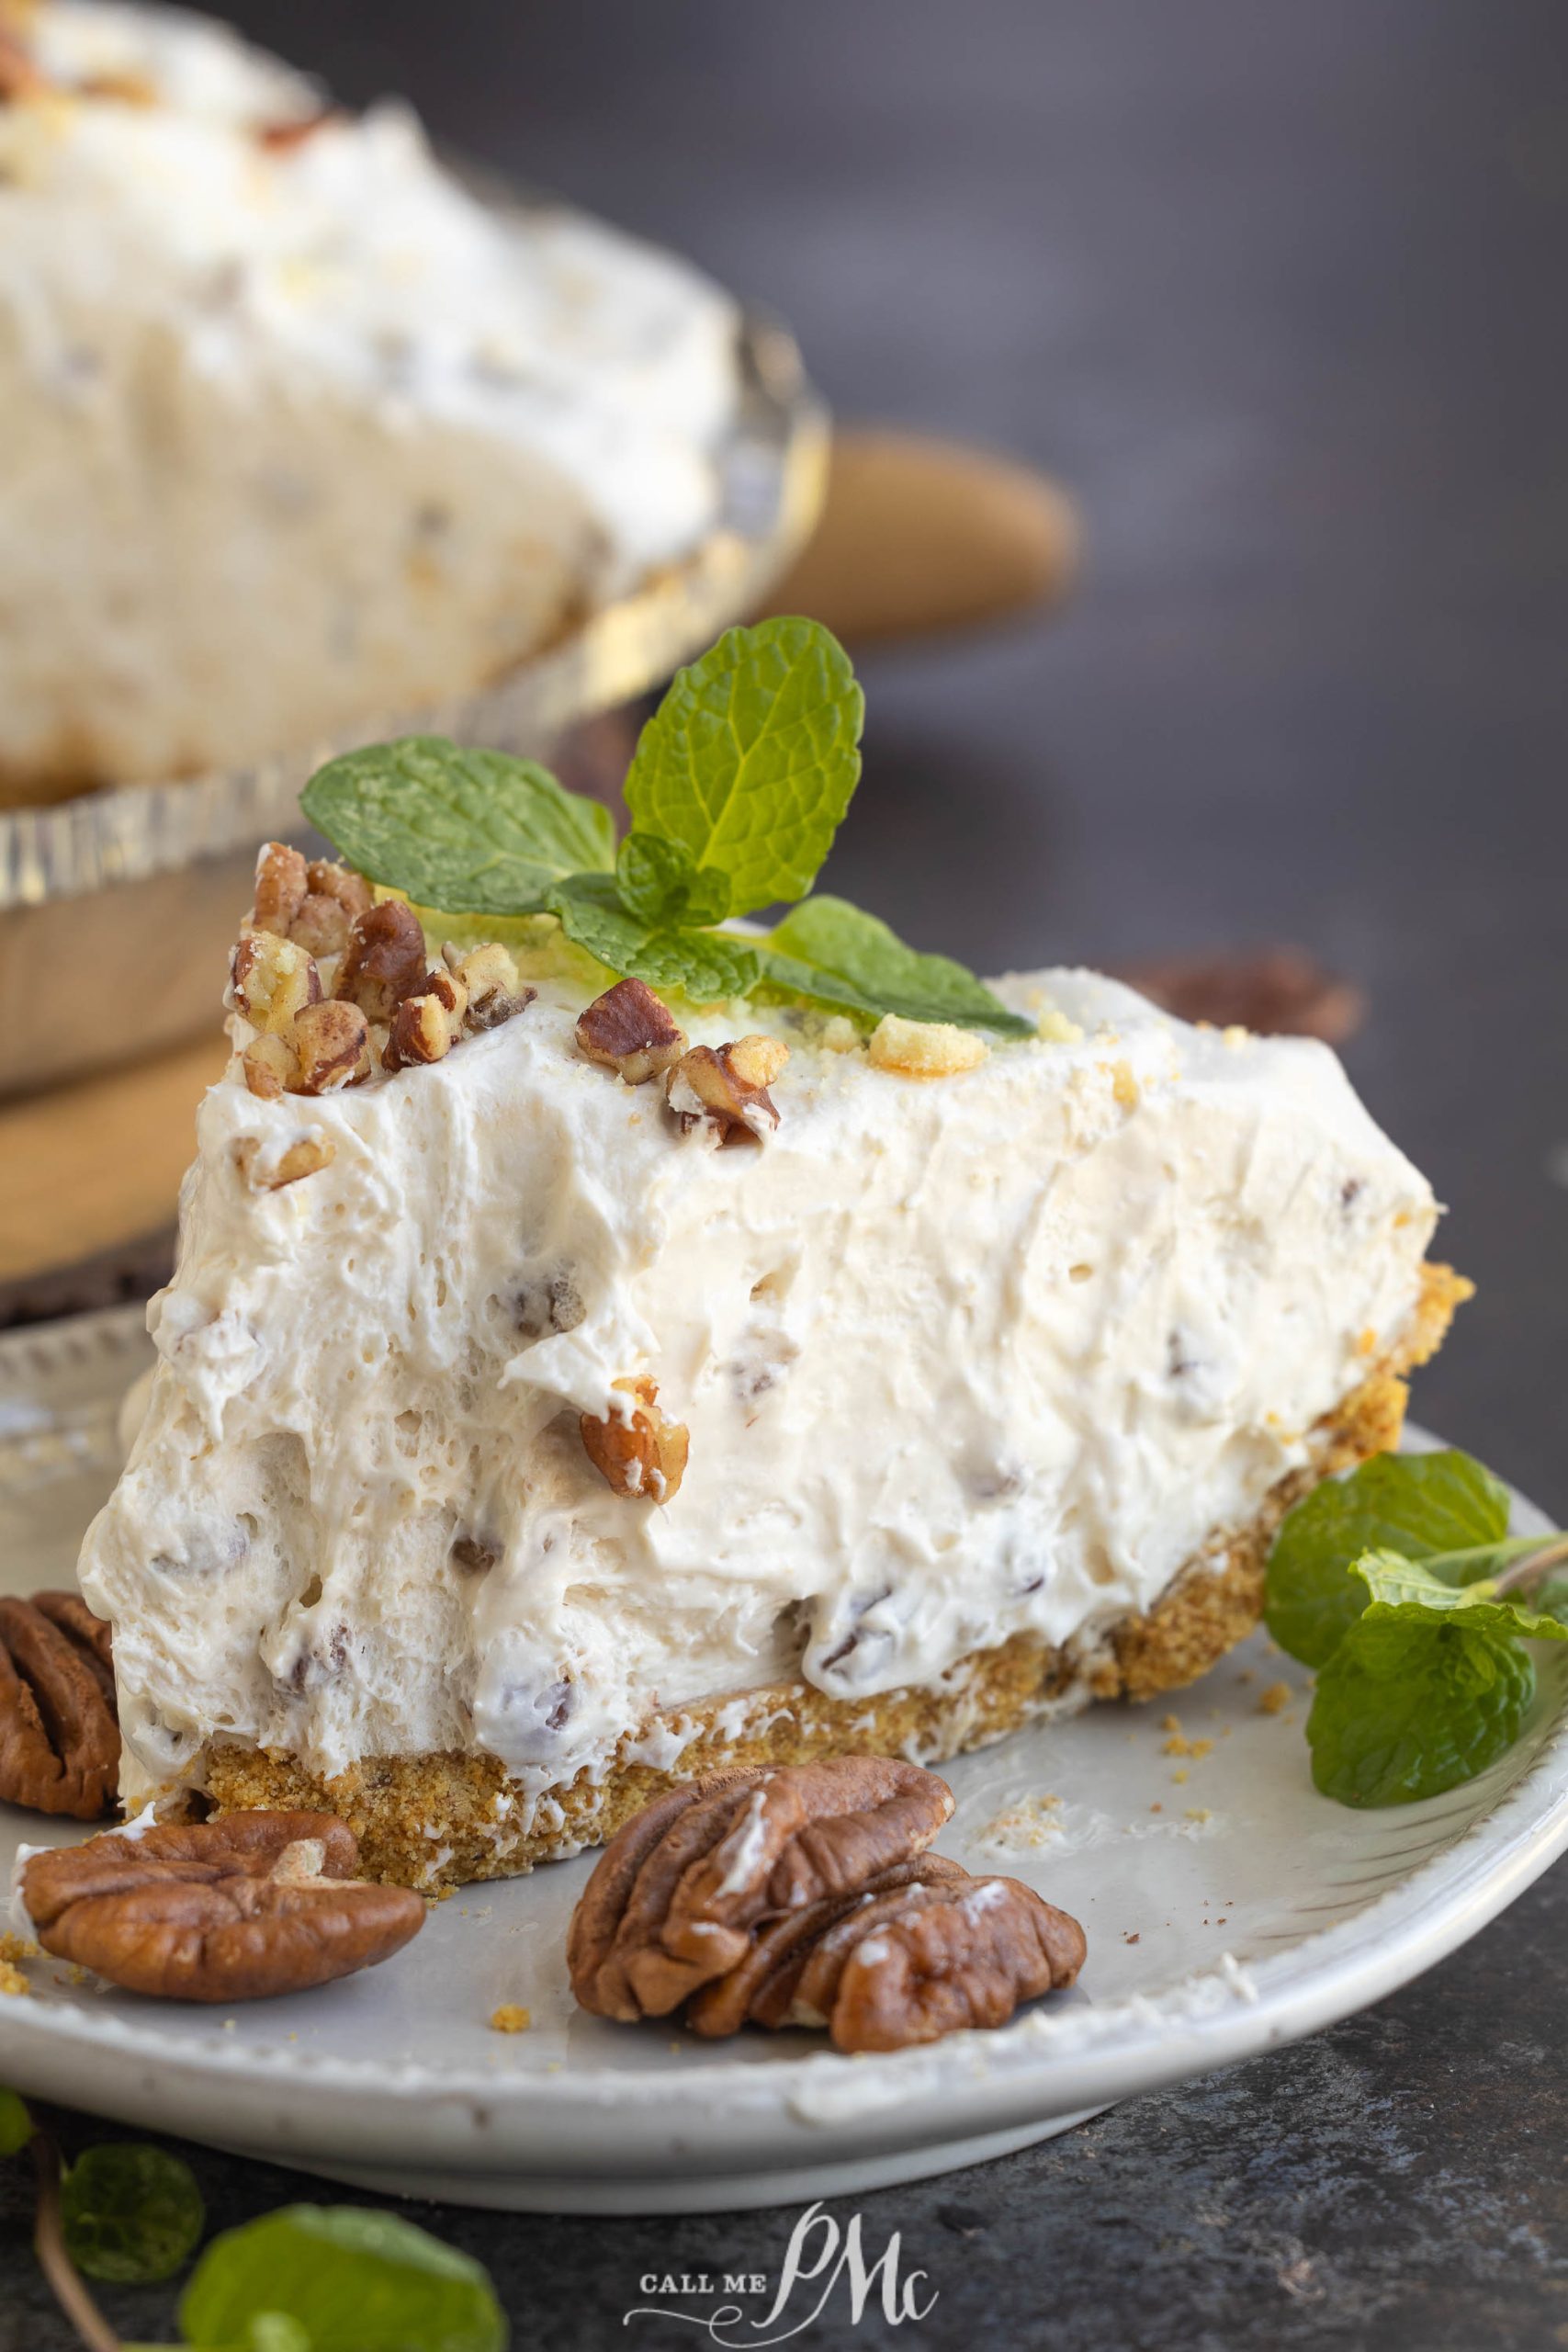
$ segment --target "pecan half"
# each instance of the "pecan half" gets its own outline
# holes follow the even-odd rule
[[[683,1054],[688,1041],[664,1003],[640,978],[629,978],[616,984],[588,1006],[576,1023],[575,1035],[579,1050],[590,1060],[615,1071],[626,1084],[640,1084],[670,1069]]]
[[[426,968],[423,929],[410,908],[400,900],[385,900],[355,918],[336,978],[335,994],[339,999],[357,1003],[372,1023],[389,1023],[402,1000],[419,989]]]
[[[1168,1012],[1191,1023],[1205,1022],[1221,1028],[1241,1026],[1259,1035],[1298,1035],[1314,1037],[1334,1046],[1343,1044],[1360,1028],[1367,1009],[1364,995],[1354,984],[1326,970],[1299,947],[1282,945],[1249,953],[1172,958],[1129,967],[1121,976]]]
[[[1021,2002],[1074,1983],[1086,1957],[1086,1939],[1078,1923],[1014,1879],[991,1877],[886,1894],[830,1928],[800,1973],[791,2013],[796,2022],[825,2021],[836,2047],[846,2052],[887,2051],[931,2041],[965,2028],[993,2028],[1005,2023]]]
[[[111,1806],[118,1782],[120,1749],[108,1628],[74,1592],[42,1591],[29,1600],[0,1599],[0,1798],[43,1813],[96,1819]]]
[[[804,1908],[766,1920],[756,1930],[748,1952],[726,1975],[703,1988],[689,2003],[685,2021],[706,2039],[728,2036],[751,2021],[773,2029],[807,2021],[796,2010],[795,1996],[802,1973],[825,1933],[852,1913],[859,1915],[878,1896],[897,1889],[969,1882],[964,1867],[941,1856],[926,1853],[877,1873],[864,1887],[828,1895]]]
[[[409,1941],[424,1921],[424,1901],[410,1890],[357,1881],[357,1843],[345,1824],[329,1814],[242,1813],[202,1825],[154,1826],[138,1837],[111,1833],[29,1859],[21,1874],[21,1895],[43,1949],[134,1992],[203,2002],[231,2002],[307,1989],[385,1960]]]
[[[624,2019],[664,2014],[746,1960],[756,1923],[855,1892],[879,1871],[908,1860],[931,1842],[953,1811],[952,1794],[937,1776],[898,1759],[856,1757],[811,1766],[727,1773],[674,1789],[623,1829],[603,1855],[574,1914],[568,1947],[568,1964],[578,2002],[596,2013]]]
[[[626,1419],[580,1416],[580,1428],[586,1453],[616,1494],[626,1498],[667,1502],[679,1490],[688,1460],[689,1434],[685,1425],[670,1420],[657,1407],[658,1385],[648,1374],[615,1380],[613,1389],[634,1396],[637,1401]]]
[[[788,1060],[789,1049],[780,1039],[750,1035],[716,1049],[700,1046],[684,1054],[666,1076],[666,1100],[684,1133],[704,1125],[723,1143],[757,1139],[778,1126],[780,1114],[767,1090]]]
[[[319,859],[310,862],[307,868],[306,877],[309,896],[330,899],[340,907],[350,922],[369,912],[374,904],[372,887],[362,875],[336,861]]]

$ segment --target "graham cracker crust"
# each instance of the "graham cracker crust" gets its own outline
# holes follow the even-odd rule
[[[797,1764],[848,1752],[897,1754],[931,1764],[998,1739],[1046,1710],[1119,1697],[1140,1701],[1194,1680],[1254,1629],[1261,1615],[1266,1562],[1280,1519],[1314,1484],[1399,1442],[1408,1392],[1402,1375],[1434,1354],[1472,1284],[1447,1266],[1426,1265],[1418,1306],[1404,1340],[1314,1429],[1310,1462],[1277,1482],[1247,1528],[1217,1532],[1180,1570],[1151,1612],[1124,1619],[1093,1649],[1056,1648],[1027,1634],[960,1659],[936,1684],[845,1702],[796,1680],[666,1710],[621,1745],[594,1778],[591,1767],[538,1798],[528,1821],[524,1793],[492,1755],[457,1751],[367,1758],[333,1779],[312,1776],[290,1754],[219,1743],[207,1755],[207,1792],[217,1812],[296,1807],[336,1813],[355,1830],[367,1876],[431,1891],[516,1873],[603,1842],[670,1785],[724,1767]],[[640,1759],[662,1740],[680,1748],[665,1766]]]

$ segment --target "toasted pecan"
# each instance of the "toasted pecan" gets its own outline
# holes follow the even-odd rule
[[[73,1592],[42,1591],[28,1600],[0,1599],[0,1798],[49,1814],[95,1820],[109,1808],[117,1787],[120,1749],[108,1627]]]
[[[1354,983],[1326,969],[1298,946],[1279,945],[1247,952],[1168,958],[1128,967],[1122,976],[1163,1009],[1186,1021],[1224,1028],[1239,1026],[1258,1035],[1295,1035],[1314,1037],[1337,1046],[1359,1030],[1366,1014],[1366,996]]]
[[[403,999],[420,989],[426,969],[423,932],[413,911],[400,900],[388,899],[355,917],[336,978],[335,996],[357,1004],[372,1023],[389,1023]]]
[[[764,1036],[750,1035],[717,1047],[697,1046],[685,1053],[666,1074],[666,1100],[683,1133],[703,1126],[721,1143],[760,1139],[778,1126],[780,1114],[767,1089],[787,1062],[789,1049],[782,1041]]]
[[[423,1900],[412,1891],[356,1881],[357,1845],[348,1826],[335,1816],[309,1813],[245,1813],[202,1824],[154,1826],[138,1836],[108,1832],[82,1845],[33,1856],[22,1871],[21,1894],[43,1949],[134,1992],[197,2001],[226,2003],[306,1989],[379,1962],[408,1943],[424,1921]]]
[[[634,977],[622,980],[591,1002],[576,1023],[575,1036],[579,1050],[587,1058],[617,1073],[626,1084],[640,1084],[671,1069],[685,1050],[687,1039],[660,998],[639,978]]]
[[[886,1894],[829,1930],[800,1973],[792,2013],[798,2022],[822,2018],[837,2048],[846,2052],[886,2051],[931,2041],[958,2030],[1001,2026],[1021,2002],[1075,1982],[1088,1949],[1081,1926],[1018,1880],[991,1877]]]
[[[584,2007],[623,2019],[666,2013],[746,1959],[758,1921],[842,1895],[924,1849],[952,1813],[952,1794],[936,1776],[898,1759],[857,1757],[804,1767],[721,1774],[672,1791],[624,1829],[603,1855],[575,1913],[567,1953],[574,1991]]]

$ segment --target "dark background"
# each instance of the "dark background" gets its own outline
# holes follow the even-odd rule
[[[1060,622],[862,665],[870,700],[866,781],[829,879],[914,937],[989,968],[1294,938],[1363,981],[1372,1017],[1347,1057],[1368,1102],[1453,1205],[1443,1245],[1482,1288],[1418,1395],[1418,1413],[1563,1512],[1568,1171],[1563,894],[1568,818],[1568,14],[1552,0],[664,0],[247,1],[229,13],[356,101],[404,88],[440,137],[689,252],[739,292],[784,312],[839,412],[976,437],[1049,467],[1082,501],[1090,558],[1079,597]],[[826,2326],[800,2343],[1235,2347],[1568,2345],[1562,1885],[1546,1881],[1461,1956],[1362,2019],[1221,2078],[1133,2104],[1063,2140],[981,2171],[859,2200],[874,2248],[895,2226],[942,2296],[921,2327]],[[790,2214],[624,2224],[442,2211],[421,2216],[491,2263],[524,2347],[611,2345],[646,2267],[777,2267]],[[260,2167],[197,2158],[220,2221],[320,2188]],[[0,2175],[0,2278],[23,2278],[21,2181]],[[49,2352],[69,2341],[37,2305],[0,2315],[0,2344]],[[168,2298],[122,2298],[126,2328],[159,2333]]]

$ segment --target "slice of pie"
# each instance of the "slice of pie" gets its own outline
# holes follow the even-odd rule
[[[373,1872],[427,1887],[513,1872],[603,1839],[674,1776],[863,1749],[936,1760],[1096,1697],[1146,1697],[1194,1679],[1256,1624],[1271,1530],[1311,1483],[1398,1440],[1407,1370],[1437,1347],[1466,1283],[1423,1257],[1438,1215],[1429,1184],[1369,1118],[1327,1046],[1186,1026],[1118,983],[1077,970],[964,983],[972,1025],[824,1010],[873,982],[754,985],[751,1001],[703,1004],[605,971],[548,915],[429,935],[408,905],[275,846],[233,967],[233,1061],[202,1104],[175,1277],[150,1315],[160,1358],[129,1465],[82,1555],[87,1600],[112,1621],[128,1802],[197,1789],[220,1807],[320,1807],[347,1818]],[[899,950],[902,1001],[931,960]]]

